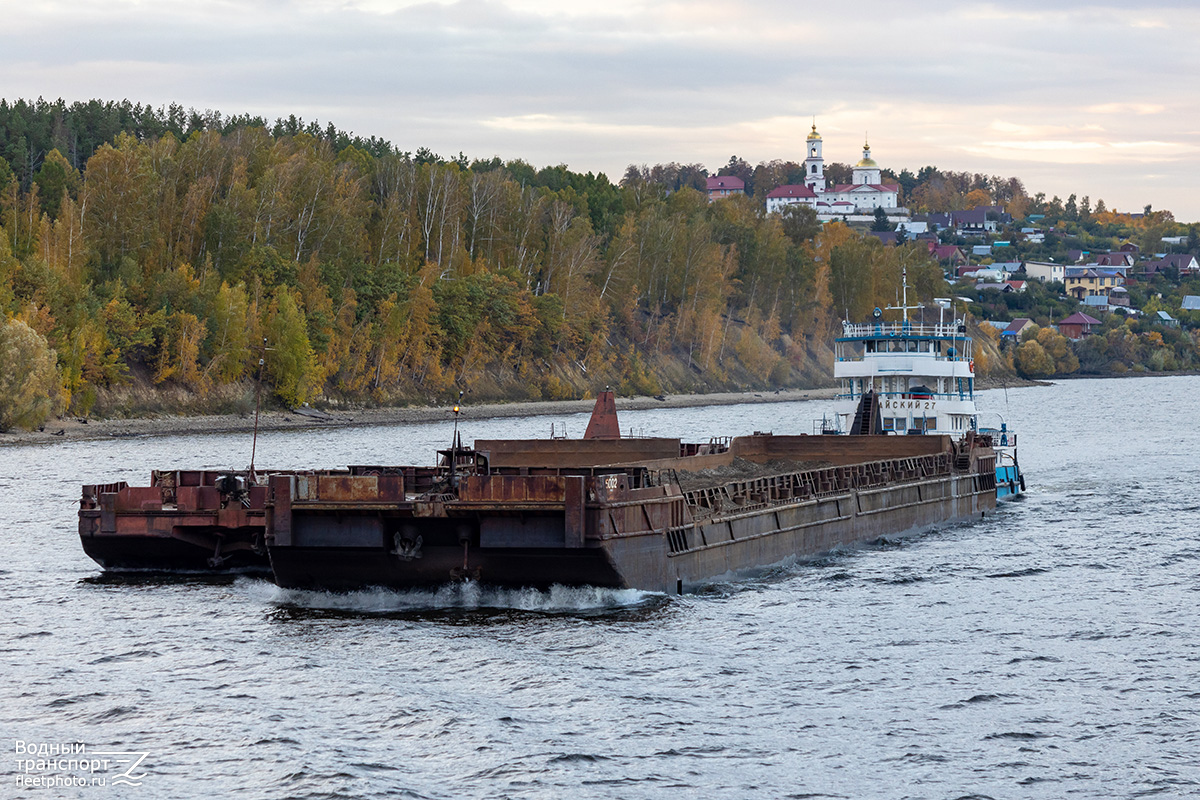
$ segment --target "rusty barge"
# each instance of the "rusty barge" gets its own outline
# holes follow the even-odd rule
[[[620,438],[612,393],[603,392],[583,440],[480,440],[442,450],[437,466],[352,466],[344,470],[278,471],[265,474],[155,471],[149,488],[117,484],[84,486],[78,524],[85,552],[107,569],[262,570],[284,587],[342,590],[371,586],[405,588],[465,579],[506,586],[590,585],[676,592],[715,578],[950,521],[978,518],[996,506],[995,455],[989,436],[797,435],[757,434],[690,444],[674,438]],[[864,419],[857,429],[866,435],[878,429],[878,420]]]

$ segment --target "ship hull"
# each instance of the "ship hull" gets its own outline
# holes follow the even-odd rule
[[[153,472],[151,487],[130,487],[124,483],[84,485],[78,519],[79,535],[84,552],[108,571],[142,571],[219,573],[228,572],[269,574],[270,568],[265,546],[265,487],[254,487],[224,494],[217,488],[221,473],[198,471]]]
[[[370,587],[401,589],[441,585],[452,579],[470,578],[492,586],[544,588],[554,584],[617,587],[674,593],[723,577],[888,536],[900,536],[949,522],[977,519],[996,507],[994,470],[989,460],[976,461],[976,471],[954,472],[945,456],[929,455],[916,458],[876,461],[712,485],[685,491],[675,483],[635,487],[618,484],[617,476],[543,479],[514,476],[484,477],[464,484],[465,508],[437,510],[446,516],[416,518],[406,506],[355,512],[351,503],[334,511],[328,499],[316,505],[292,498],[277,504],[269,552],[276,582],[287,588],[342,590]],[[283,498],[289,487],[280,481],[272,493]]]
[[[813,557],[833,549],[984,515],[996,505],[996,453],[989,437],[903,436],[777,436],[759,434],[690,445],[675,439],[579,440],[482,440],[470,451],[442,451],[443,463],[435,467],[365,466],[336,470],[274,472],[267,475],[190,471],[154,472],[149,488],[114,484],[84,486],[78,528],[85,552],[108,570],[225,571],[268,570],[282,587],[339,591],[370,587],[406,589],[469,579],[496,586],[545,588],[554,585],[585,585],[671,592],[791,559]]]

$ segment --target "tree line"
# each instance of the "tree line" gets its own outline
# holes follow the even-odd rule
[[[96,148],[80,167],[52,147],[25,182],[6,160],[0,160],[0,302],[13,357],[39,365],[38,380],[47,381],[45,352],[54,353],[52,404],[76,414],[90,414],[107,393],[134,382],[182,391],[199,400],[253,380],[261,357],[267,382],[282,401],[400,402],[448,397],[461,387],[485,397],[521,399],[579,397],[609,384],[626,394],[807,384],[828,380],[831,338],[841,317],[864,318],[872,307],[895,300],[902,266],[924,299],[945,293],[941,271],[920,245],[886,248],[842,224],[819,225],[809,208],[771,216],[749,197],[710,204],[700,191],[635,182],[615,185],[602,174],[574,172],[560,165],[538,169],[522,161],[447,159],[342,141],[328,131],[280,130],[250,122],[221,130],[203,124],[186,134],[119,132]]]

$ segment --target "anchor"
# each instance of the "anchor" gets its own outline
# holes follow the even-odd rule
[[[394,549],[390,551],[392,555],[397,555],[402,561],[409,561],[422,558],[422,551],[423,537],[417,534],[414,539],[406,535],[407,532],[397,532],[394,536]]]

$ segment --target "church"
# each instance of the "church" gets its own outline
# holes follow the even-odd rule
[[[787,185],[776,188],[766,196],[766,211],[777,212],[791,204],[805,204],[815,209],[820,221],[873,215],[876,208],[884,208],[890,218],[907,218],[907,210],[898,207],[899,185],[882,183],[880,167],[872,158],[869,142],[864,143],[862,159],[853,167],[851,183],[826,186],[822,149],[823,141],[814,124],[806,140],[805,181],[803,185]]]

